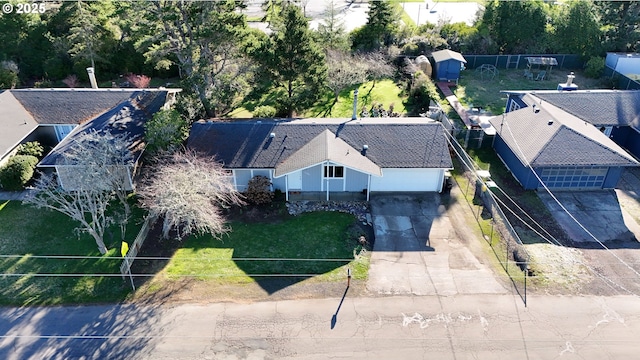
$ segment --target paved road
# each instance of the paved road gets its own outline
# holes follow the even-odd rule
[[[640,330],[639,298],[627,296],[607,297],[569,297],[537,296],[529,298],[529,305],[526,309],[519,297],[510,295],[477,295],[363,298],[351,298],[347,292],[346,298],[268,302],[248,304],[228,304],[184,305],[160,307],[121,306],[62,307],[22,309],[0,308],[0,358],[9,360],[36,359],[322,359],[330,358],[374,359],[637,359],[637,334]]]

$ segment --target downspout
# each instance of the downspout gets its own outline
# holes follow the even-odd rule
[[[289,197],[288,182],[288,175],[289,174],[285,175],[285,193],[286,201],[289,201]]]

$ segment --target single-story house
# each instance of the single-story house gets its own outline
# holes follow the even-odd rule
[[[55,169],[61,186],[67,190],[73,190],[88,185],[83,183],[83,177],[79,176],[77,166],[64,156],[72,147],[81,146],[78,140],[83,133],[91,132],[104,133],[108,131],[115,136],[123,134],[130,143],[129,148],[133,156],[130,161],[124,162],[120,159],[113,159],[115,170],[121,175],[125,190],[134,190],[133,177],[135,173],[137,163],[144,150],[144,124],[158,111],[168,105],[168,95],[176,93],[177,89],[167,90],[151,90],[147,89],[131,92],[129,97],[102,114],[76,127],[46,156],[37,165],[42,170]]]
[[[624,168],[640,166],[637,160],[596,127],[577,116],[571,114],[548,101],[542,101],[533,94],[522,94],[516,102],[508,103],[508,112],[489,120],[496,132],[493,145],[498,155],[525,189],[540,189],[542,185],[536,175],[551,189],[607,189],[616,187]],[[516,109],[516,103],[528,104]],[[575,92],[565,92],[567,96]]]
[[[460,76],[460,73],[463,68],[465,63],[467,62],[463,55],[457,52],[449,50],[439,50],[441,51],[436,51],[431,54],[435,62],[435,77],[436,81],[454,81],[457,83]]]
[[[441,123],[421,118],[374,118],[358,120],[338,119],[310,119],[271,121],[238,121],[232,122],[200,121],[192,125],[187,144],[188,149],[214,157],[227,169],[237,190],[244,191],[250,179],[258,174],[270,178],[274,190],[278,189],[285,193],[288,201],[291,192],[314,192],[327,194],[323,197],[329,200],[333,193],[355,192],[366,193],[367,199],[371,192],[441,191],[446,171],[453,168],[448,148],[445,131]]]
[[[550,90],[548,91],[511,91],[505,92],[508,96],[506,108],[507,112],[541,103],[550,103],[566,113],[574,116],[596,127],[616,143],[626,149],[636,158],[640,158],[640,90],[594,90],[560,91]]]
[[[54,147],[76,127],[100,115],[131,97],[138,89],[59,89],[13,89],[0,92],[0,164],[12,154],[20,144],[31,141],[38,141],[44,145]],[[171,90],[168,97],[175,97],[175,91]]]

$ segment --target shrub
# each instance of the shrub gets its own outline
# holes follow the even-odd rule
[[[173,152],[179,148],[188,136],[189,128],[188,122],[175,110],[162,110],[153,115],[153,118],[145,124],[145,141],[147,146],[147,150],[152,154],[168,151]]]
[[[32,156],[37,158],[41,158],[44,153],[44,149],[40,143],[36,141],[32,142],[28,142],[23,144],[19,146],[17,151],[17,155],[27,155]]]
[[[414,115],[427,111],[431,100],[438,103],[439,95],[436,86],[430,78],[420,71],[419,71],[414,74],[413,82],[410,89],[410,96],[409,101],[413,108]]]
[[[605,59],[602,57],[592,57],[586,62],[585,72],[585,76],[596,79],[602,76],[605,64]]]
[[[256,107],[252,113],[254,118],[273,118],[276,114],[276,110],[274,107],[266,105],[262,105],[264,106],[260,106]]]
[[[10,158],[6,165],[0,169],[0,183],[5,190],[16,191],[24,189],[24,187],[32,177],[34,173],[35,167],[38,162],[38,157],[27,155],[17,155]]]
[[[273,201],[274,194],[270,190],[271,183],[270,179],[266,177],[261,175],[257,175],[252,178],[248,183],[247,189],[244,193],[246,200],[257,205],[267,204]]]

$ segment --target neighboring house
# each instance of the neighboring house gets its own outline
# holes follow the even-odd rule
[[[435,79],[438,81],[453,81],[457,83],[460,76],[460,73],[463,68],[466,61],[461,53],[449,50],[440,50],[432,53],[435,63]]]
[[[640,53],[624,53],[608,52],[605,59],[605,66],[617,72],[627,76],[640,75]]]
[[[333,193],[355,192],[366,193],[368,197],[371,192],[442,191],[445,171],[452,168],[452,161],[448,149],[445,131],[441,123],[430,121],[423,118],[384,118],[357,120],[335,119],[308,119],[284,121],[254,121],[228,122],[200,121],[192,125],[187,145],[189,149],[215,157],[230,173],[230,177],[238,191],[244,191],[250,179],[257,175],[267,176],[272,182],[273,188],[283,191],[288,201],[290,192],[323,192],[328,201]]]
[[[44,145],[52,147],[56,145],[77,126],[86,122],[96,117],[131,97],[137,89],[13,89],[0,92],[0,163],[11,155],[19,144],[30,141],[38,141]]]
[[[640,91],[634,90],[596,90],[556,91],[551,91],[507,92],[508,98],[506,107],[507,112],[541,103],[549,103],[570,114],[594,126],[619,145],[626,149],[637,158],[640,158]],[[525,98],[525,94],[530,95]]]
[[[114,160],[115,171],[121,174],[123,185],[126,190],[133,190],[133,177],[135,173],[137,162],[144,150],[144,125],[156,112],[170,104],[178,89],[164,90],[146,89],[128,92],[128,97],[107,111],[77,127],[54,148],[37,166],[42,169],[55,169],[61,186],[67,190],[74,190],[86,185],[79,174],[77,166],[67,160],[63,154],[71,148],[78,145],[77,138],[83,133],[93,131],[98,133],[108,131],[114,135],[124,134],[130,142],[129,150],[133,153],[133,159],[128,163],[124,164],[118,159]]]
[[[517,108],[511,105],[509,112],[491,119],[490,123],[497,130],[493,145],[498,155],[525,189],[537,189],[542,187],[536,175],[543,181],[548,188],[569,190],[584,189],[602,189],[615,188],[624,168],[640,166],[634,158],[597,128],[584,120],[563,110],[547,101],[542,101],[534,94],[524,94],[514,103],[527,104]],[[617,114],[609,112],[609,117],[614,118]],[[566,92],[561,95],[569,95],[576,92]]]

